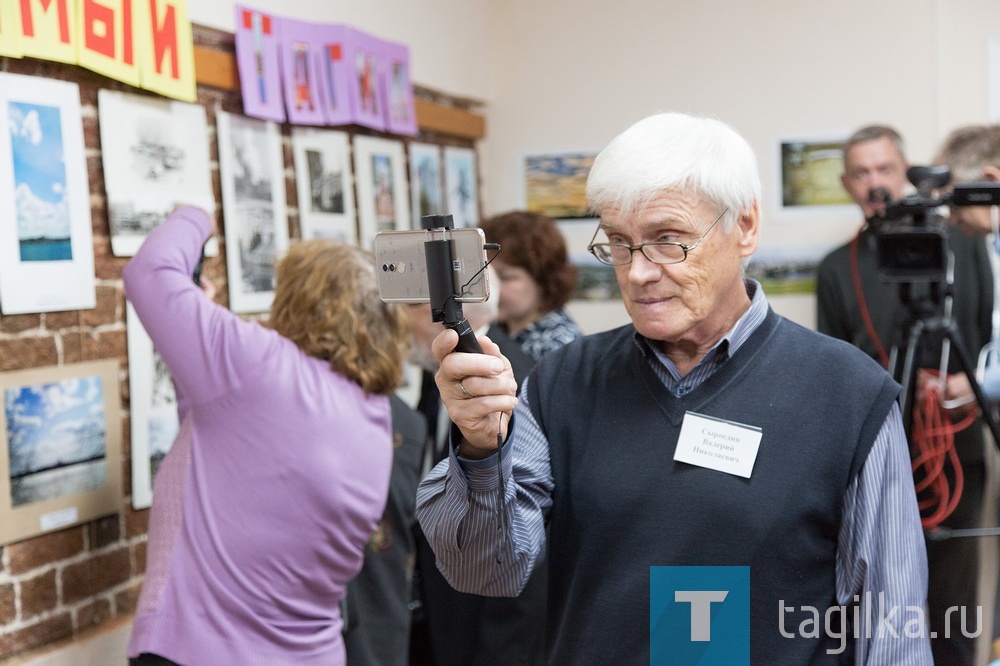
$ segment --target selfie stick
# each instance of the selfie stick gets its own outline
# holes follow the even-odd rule
[[[453,219],[451,215],[428,215],[421,218],[424,228],[433,231],[442,230],[444,238],[440,240],[432,240],[424,242],[430,301],[433,321],[440,322],[458,333],[459,340],[454,351],[473,353],[482,353],[474,332],[465,318],[456,288],[453,262],[453,240],[449,238],[448,230],[453,229]]]

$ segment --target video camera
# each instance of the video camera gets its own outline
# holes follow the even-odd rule
[[[875,236],[877,268],[883,279],[893,282],[943,282],[947,279],[949,258],[948,237],[948,213],[941,209],[946,206],[981,206],[1000,205],[1000,183],[986,182],[957,183],[951,190],[941,195],[934,194],[949,184],[952,174],[947,166],[912,166],[907,171],[907,178],[917,188],[917,192],[895,201],[887,201],[888,195],[884,189],[878,188],[868,195],[874,201],[886,201],[884,212],[868,220]]]

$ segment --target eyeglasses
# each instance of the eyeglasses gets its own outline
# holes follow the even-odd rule
[[[657,264],[673,264],[680,263],[686,260],[687,254],[698,246],[724,215],[729,211],[727,207],[712,223],[697,241],[690,245],[672,241],[657,241],[632,245],[621,243],[593,243],[600,229],[600,225],[591,240],[588,249],[599,261],[607,265],[616,266],[625,265],[631,263],[633,254],[636,250],[641,250],[644,256],[650,261]]]

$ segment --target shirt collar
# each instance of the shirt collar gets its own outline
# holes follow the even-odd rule
[[[696,367],[708,361],[718,364],[731,356],[750,336],[762,323],[768,311],[768,302],[759,282],[751,278],[743,278],[747,294],[751,301],[750,306],[729,331],[709,350]],[[680,374],[675,365],[662,350],[659,344],[635,332],[635,338],[640,348],[648,358],[651,354],[679,378]]]

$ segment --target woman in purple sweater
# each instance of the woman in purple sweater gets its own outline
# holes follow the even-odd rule
[[[123,272],[126,294],[172,374],[183,409],[180,431],[158,474],[150,520],[147,569],[128,652],[132,664],[336,665],[345,661],[338,604],[347,583],[361,568],[364,548],[381,515],[386,501],[392,454],[388,395],[399,385],[409,328],[399,309],[379,301],[371,255],[334,241],[310,241],[294,244],[277,266],[275,297],[267,327],[243,320],[205,296],[190,278],[210,229],[209,217],[198,208],[181,207],[150,235]]]

